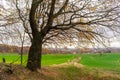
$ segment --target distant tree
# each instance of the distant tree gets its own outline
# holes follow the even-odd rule
[[[1,7],[5,14],[3,16],[2,13],[0,19],[4,21],[0,26],[6,26],[10,25],[23,24],[19,26],[23,26],[23,27],[28,34],[31,40],[31,46],[29,52],[27,64],[27,68],[33,71],[37,71],[36,70],[41,68],[41,65],[42,45],[52,44],[56,44],[65,45],[69,43],[73,45],[74,43],[75,42],[81,44],[91,42],[91,43],[95,41],[95,40],[99,42],[100,42],[101,38],[104,34],[103,35],[103,31],[101,31],[101,28],[108,28],[112,30],[114,29],[115,30],[119,23],[119,18],[120,14],[119,12],[120,8],[119,7],[118,0],[9,0],[8,3],[10,3],[9,8],[5,9]]]

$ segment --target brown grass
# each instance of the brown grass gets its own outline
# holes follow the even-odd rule
[[[86,69],[86,68],[82,66],[83,67],[78,67],[78,63],[76,67],[76,65],[72,65],[75,63],[71,64],[56,66],[43,67],[42,69],[37,71],[38,72],[32,72],[27,69],[24,67],[20,65],[12,65],[11,69],[13,70],[13,73],[11,74],[7,72],[8,68],[7,66],[6,68],[6,64],[0,64],[0,80],[120,80],[120,74],[116,74],[109,71],[105,71],[93,70]]]

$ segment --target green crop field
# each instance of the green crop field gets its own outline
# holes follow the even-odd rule
[[[77,57],[77,55],[67,54],[45,54],[47,55],[42,55],[42,64],[43,66],[47,66],[55,64],[59,64],[67,62],[69,60],[71,60]],[[6,62],[7,63],[11,63],[20,64],[20,55],[16,54],[0,54],[0,62],[2,62],[2,58],[5,58]],[[23,65],[26,65],[27,59],[27,55],[23,55]]]
[[[100,54],[84,54],[83,53],[82,58],[80,62],[80,63],[88,67],[95,68],[97,68],[107,70],[115,71],[120,72],[120,53],[108,53],[104,54],[100,56]]]
[[[42,64],[43,66],[47,66],[55,64],[59,64],[67,62],[68,60],[72,60],[78,57],[81,57],[80,63],[87,67],[97,69],[97,68],[100,69],[115,71],[120,72],[120,54],[118,53],[107,53],[100,56],[99,54],[47,54],[42,56]],[[6,60],[6,63],[10,63],[14,62],[16,64],[20,64],[20,55],[16,54],[0,54],[0,62],[2,62],[2,60],[3,56]],[[26,65],[27,59],[27,55],[24,55],[23,58],[23,65]]]

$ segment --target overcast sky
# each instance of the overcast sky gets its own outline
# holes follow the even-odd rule
[[[109,36],[109,39],[106,40],[110,42],[109,46],[108,44],[107,46],[114,47],[120,47],[120,35],[119,37],[120,34],[116,34],[116,36],[114,36],[113,32],[109,31],[107,33],[108,35],[106,36]],[[7,2],[6,4],[5,0],[0,0],[0,4],[1,3],[0,5],[4,5],[6,8],[7,6]],[[73,47],[72,45],[71,47]]]

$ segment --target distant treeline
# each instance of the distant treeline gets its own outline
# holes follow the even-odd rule
[[[42,51],[43,54],[48,54],[52,53],[57,54],[72,53],[76,52],[76,51],[65,48],[57,48],[59,49],[51,48],[43,48]],[[0,53],[19,53],[20,55],[21,51],[21,47],[8,45],[0,44]],[[29,48],[31,47],[27,46],[25,47],[23,47],[23,53],[26,54],[29,52]]]
[[[107,53],[116,52],[120,52],[120,48],[113,48],[115,47],[111,48],[83,48],[79,49],[81,48],[74,49],[70,49],[65,47],[66,48],[43,48],[42,51],[43,54],[48,54],[52,53],[57,54],[64,54],[69,53],[73,54],[80,53]],[[19,53],[20,55],[21,51],[21,47],[8,45],[0,44],[0,53]],[[29,52],[29,48],[31,47],[27,46],[25,47],[23,47],[23,53],[26,54]]]
[[[0,44],[0,53],[19,53],[20,55],[21,51],[21,47],[8,45],[2,44]],[[47,48],[43,48],[42,51],[43,54],[58,53],[66,53],[60,49],[53,49]],[[26,54],[29,52],[29,48],[31,47],[27,46],[25,47],[23,47],[23,53]]]
[[[21,47],[8,45],[0,44],[0,53],[21,53]],[[24,47],[23,49],[23,53],[28,53],[29,49],[29,47]]]

